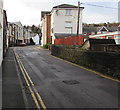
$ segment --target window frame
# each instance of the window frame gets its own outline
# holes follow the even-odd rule
[[[65,15],[67,16],[71,16],[71,9],[67,9],[64,11],[66,11]]]
[[[65,21],[65,28],[72,28],[72,21]]]

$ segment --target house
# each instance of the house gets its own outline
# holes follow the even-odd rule
[[[77,28],[78,12],[78,6],[71,5],[67,4],[63,4],[56,6],[52,8],[51,15],[51,32],[52,40],[52,44],[54,44],[54,41],[56,37],[57,36],[65,34],[71,34],[69,35],[77,34]],[[80,15],[79,34],[82,34],[82,12],[84,8],[85,7],[80,7]]]
[[[8,33],[7,31],[9,40],[9,45],[18,45],[23,42],[24,38],[23,37],[23,27],[21,23],[22,22],[8,22]]]
[[[33,37],[32,38],[32,39],[35,44],[35,45],[39,45],[40,43],[40,38],[39,34],[37,34]]]
[[[50,13],[52,12],[46,11],[42,11],[41,14],[41,21],[42,35],[41,44],[42,46],[49,43],[52,43],[51,32],[51,14]]]
[[[31,33],[31,29],[27,27],[23,27],[23,42],[27,44],[30,43],[30,38],[32,38]]]
[[[88,36],[91,35],[100,34],[112,32],[118,31],[118,27],[116,26],[117,27],[113,26],[115,27],[105,26],[100,26],[102,27],[98,26],[99,27],[91,26],[83,26],[83,34]]]
[[[16,41],[17,45],[18,45],[23,42],[23,27],[21,23],[22,22],[14,22],[14,24],[15,24],[17,28],[16,29],[17,33],[16,34],[17,38],[16,36]]]
[[[13,42],[15,43],[16,38],[15,33],[15,25],[12,23],[8,22],[8,28],[7,33],[9,45]]]
[[[120,32],[118,31],[114,32],[111,32],[99,34],[94,35],[90,35],[89,38],[98,39],[114,39],[116,43],[116,44],[120,44]]]
[[[3,57],[3,0],[0,0],[0,68],[2,63]]]

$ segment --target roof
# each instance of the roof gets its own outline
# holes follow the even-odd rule
[[[96,32],[101,31],[99,30],[103,31],[103,30],[105,31],[109,30],[107,31],[111,32],[118,31],[118,27],[106,27],[104,26],[100,27],[88,26],[84,26],[83,28],[83,32]],[[106,30],[104,29],[108,29]],[[102,30],[101,30],[101,29],[102,29]]]
[[[76,6],[68,4],[62,4],[60,5],[52,7],[55,8],[78,8],[78,6]],[[79,8],[83,8],[85,7],[81,7]]]
[[[42,19],[45,15],[46,14],[50,14],[52,12],[48,11],[41,11],[41,21]]]
[[[118,31],[118,27],[107,27],[109,31],[109,32]]]
[[[91,44],[116,44],[114,39],[90,39],[92,38],[88,39],[88,40],[90,43]]]
[[[83,27],[83,32],[97,32],[97,27],[89,26],[90,27],[87,26],[85,27]]]
[[[55,34],[55,38],[62,38],[72,36],[76,36],[76,34],[72,34],[60,33],[55,33],[54,36]],[[81,34],[78,35],[82,35],[83,37],[87,37],[85,35]]]

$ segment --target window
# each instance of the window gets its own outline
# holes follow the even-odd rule
[[[71,15],[71,10],[69,9],[66,10],[66,15]]]
[[[91,32],[91,35],[95,35],[95,32]]]
[[[115,35],[115,39],[119,39],[120,37],[120,35]]]
[[[54,33],[53,27],[51,30],[51,33]]]
[[[65,28],[72,28],[72,22],[70,21],[66,21],[65,24]]]
[[[107,39],[112,39],[112,36],[107,36]]]

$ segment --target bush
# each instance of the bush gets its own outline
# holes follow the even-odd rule
[[[120,77],[120,53],[114,52],[106,52],[98,51],[100,52],[96,51],[89,51],[83,50],[80,48],[75,48],[75,49],[62,46],[58,46],[52,45],[52,47],[51,54],[55,56],[59,57],[72,62],[82,66],[84,66],[88,68],[92,69],[105,74],[115,76]]]
[[[44,44],[42,48],[47,49],[53,44],[49,43],[45,45]]]
[[[47,49],[48,49],[48,45],[46,44],[45,46],[44,44],[42,48]]]
[[[14,47],[15,46],[15,42],[11,41],[9,44],[9,47]]]

